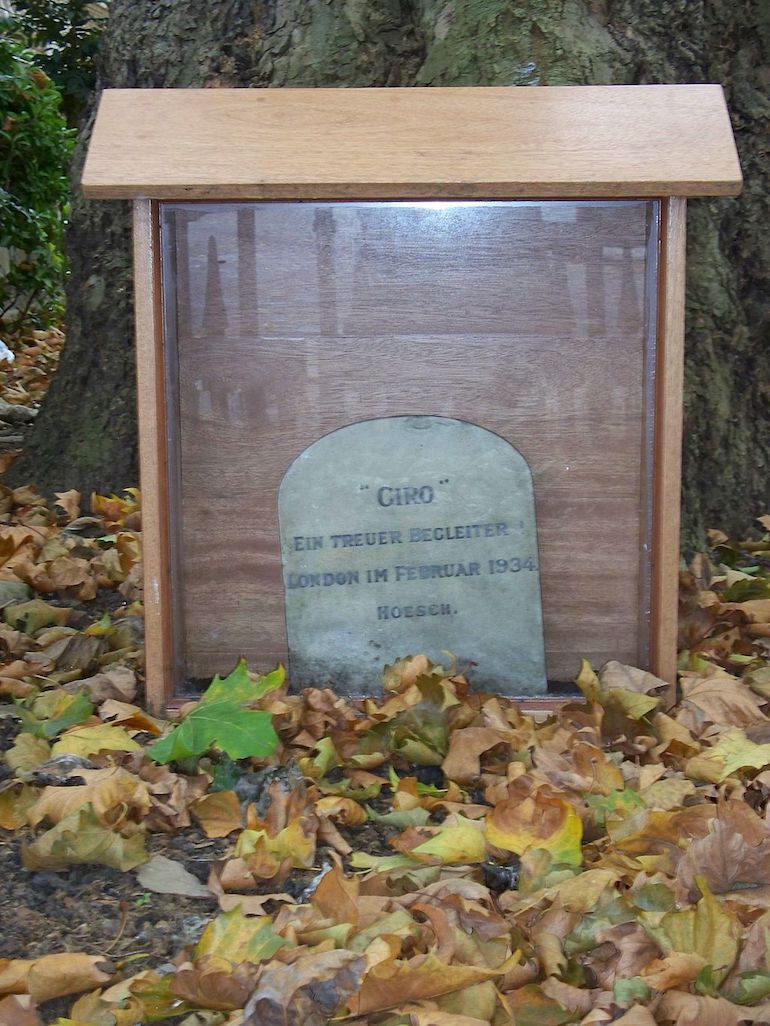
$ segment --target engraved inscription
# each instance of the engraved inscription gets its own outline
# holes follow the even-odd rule
[[[355,424],[324,437],[299,456],[284,477],[279,500],[290,669],[295,684],[330,684],[347,693],[369,693],[377,688],[383,664],[420,650],[437,659],[446,650],[479,667],[475,680],[508,693],[536,694],[545,688],[538,562],[531,477],[523,457],[504,440],[473,424],[434,417],[394,417]]]

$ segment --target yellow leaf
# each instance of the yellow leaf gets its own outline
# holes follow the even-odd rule
[[[102,724],[94,726],[77,726],[61,734],[58,740],[53,746],[51,752],[52,756],[64,754],[71,754],[87,757],[100,751],[111,750],[128,752],[141,750],[141,745],[132,739],[124,728],[107,724]]]
[[[733,729],[722,734],[717,744],[687,761],[684,771],[689,778],[709,781],[713,783],[720,783],[740,770],[748,768],[760,769],[770,764],[770,744],[756,744],[748,739],[743,730]]]
[[[282,830],[276,836],[272,836],[265,830],[244,830],[239,837],[235,849],[236,855],[246,857],[256,854],[267,854],[278,864],[289,858],[294,868],[308,868],[312,863],[315,852],[316,840],[315,830],[310,829],[310,824],[306,817],[296,817]]]
[[[551,853],[554,862],[575,866],[582,863],[582,823],[573,806],[568,802],[541,788],[521,800],[509,798],[501,802],[487,815],[485,829],[487,841],[494,846],[520,855],[529,848],[541,848]]]
[[[459,825],[441,829],[431,838],[411,850],[410,854],[416,859],[426,862],[439,862],[446,865],[479,863],[484,860],[486,853],[486,846],[483,832],[479,827],[468,822],[464,822]]]
[[[588,661],[582,658],[580,670],[575,680],[575,682],[584,696],[589,701],[598,701],[601,693],[601,689],[598,677]]]
[[[92,806],[88,804],[77,812],[73,813],[41,836],[32,844],[22,849],[22,863],[26,869],[34,871],[41,869],[60,870],[74,864],[95,863],[109,866],[123,871],[131,869],[147,860],[148,856],[144,848],[144,834],[138,832],[127,838],[105,827],[99,820]]]
[[[737,955],[739,939],[742,933],[742,925],[735,915],[725,910],[706,885],[702,877],[697,877],[696,881],[703,896],[696,906],[680,911],[672,911],[664,915],[658,928],[648,926],[648,931],[663,948],[667,955],[675,952],[700,956],[706,964],[717,970],[728,970],[733,964]]]
[[[239,964],[245,962],[257,963],[271,958],[278,949],[287,945],[287,941],[274,933],[272,917],[266,916],[245,916],[238,907],[229,912],[222,913],[210,922],[203,932],[194,949],[193,956],[195,961],[209,955],[233,964]]]
[[[50,745],[45,739],[35,737],[27,732],[17,735],[13,745],[5,755],[5,761],[12,770],[26,772],[36,769],[50,758]]]
[[[608,888],[616,883],[619,874],[607,869],[592,869],[562,881],[550,887],[544,892],[540,892],[539,900],[545,897],[552,903],[556,902],[567,911],[584,913],[595,910],[602,896]]]

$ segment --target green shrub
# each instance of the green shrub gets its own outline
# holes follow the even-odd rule
[[[109,11],[109,0],[14,0],[13,8],[4,15],[0,14],[0,33],[14,39],[34,52],[38,66],[51,78],[61,92],[63,109],[70,127],[76,125],[95,86],[95,59],[102,31],[106,23]]]
[[[67,129],[62,112],[59,92],[45,73],[35,66],[35,56],[16,42],[0,38],[0,324],[18,326],[29,323],[45,326],[61,317],[63,306],[63,282],[65,267],[61,246],[68,194],[67,172],[74,134]]]

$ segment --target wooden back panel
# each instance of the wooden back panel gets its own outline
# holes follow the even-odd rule
[[[305,203],[163,204],[162,217],[171,414],[178,436],[178,481],[172,483],[172,533],[177,534],[175,634],[179,665],[190,679],[228,670],[240,654],[261,670],[286,657],[276,498],[279,482],[292,460],[315,439],[343,425],[374,417],[425,413],[468,420],[503,435],[523,454],[533,471],[541,561],[548,679],[569,680],[582,655],[598,663],[610,657],[641,665],[649,664],[651,460],[658,204],[640,201],[517,203]]]

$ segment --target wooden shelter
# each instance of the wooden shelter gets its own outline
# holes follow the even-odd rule
[[[319,436],[358,420],[416,412],[469,420],[502,435],[524,455],[534,474],[548,677],[557,682],[571,678],[580,656],[633,662],[673,681],[676,657],[686,198],[736,195],[742,181],[728,116],[719,85],[519,88],[208,90],[112,90],[102,97],[82,181],[86,197],[134,201],[137,365],[144,537],[148,700],[158,708],[244,656],[259,670],[286,656],[276,506],[277,487],[291,461]]]

